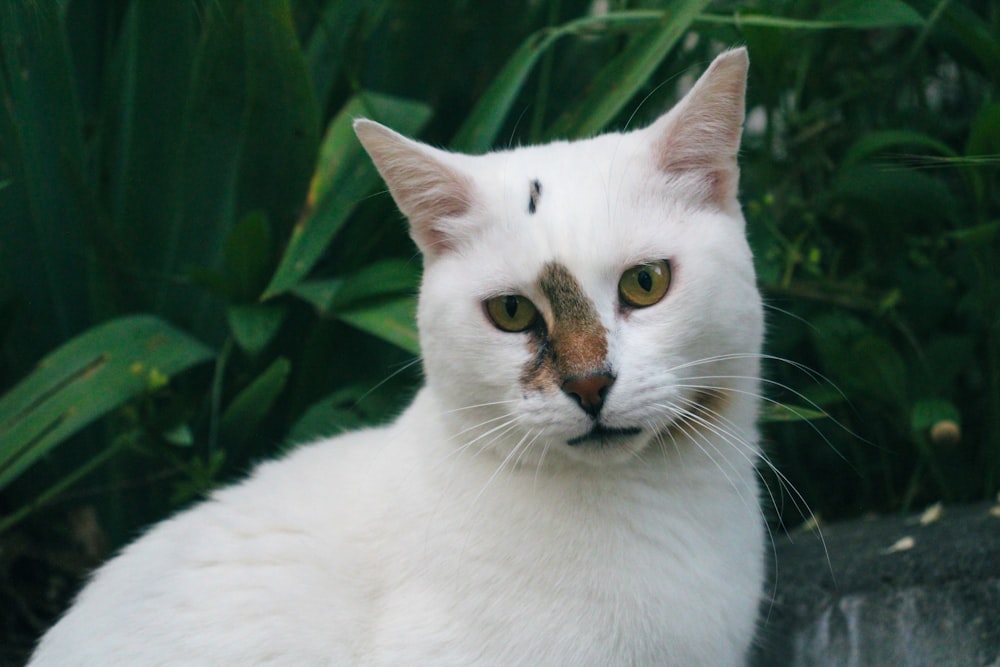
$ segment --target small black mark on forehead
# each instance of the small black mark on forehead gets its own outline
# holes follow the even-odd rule
[[[530,182],[528,213],[533,214],[536,212],[538,203],[541,195],[541,184],[539,180],[535,179]]]

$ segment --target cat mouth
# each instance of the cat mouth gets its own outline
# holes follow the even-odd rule
[[[571,446],[576,446],[592,444],[603,445],[608,445],[617,444],[616,441],[622,438],[630,437],[640,433],[641,429],[637,427],[619,428],[610,428],[598,423],[591,430],[584,434],[567,440],[567,444]]]

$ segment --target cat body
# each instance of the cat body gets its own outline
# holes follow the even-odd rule
[[[426,382],[408,409],[392,424],[305,445],[153,529],[96,572],[71,609],[43,638],[30,665],[742,665],[754,632],[763,578],[764,539],[756,476],[761,306],[736,196],[738,142],[743,115],[746,53],[739,49],[722,55],[677,107],[644,130],[471,157],[431,149],[365,120],[356,129],[406,217],[426,261],[418,314]]]

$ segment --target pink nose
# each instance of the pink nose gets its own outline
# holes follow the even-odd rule
[[[610,373],[605,372],[567,379],[561,386],[562,391],[575,400],[585,412],[592,416],[596,416],[601,411],[606,396],[615,379]]]

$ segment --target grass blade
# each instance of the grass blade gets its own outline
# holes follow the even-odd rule
[[[491,148],[513,104],[531,72],[542,56],[561,38],[572,35],[593,34],[604,34],[650,28],[662,20],[663,12],[651,11],[627,11],[584,17],[556,27],[546,28],[535,33],[523,42],[476,104],[450,144],[454,150],[473,153],[484,152]]]
[[[85,426],[130,400],[160,387],[181,371],[212,358],[212,350],[154,316],[136,315],[117,319],[92,329],[71,340],[43,359],[32,373],[0,398],[0,490],[41,457]]]
[[[674,4],[671,9],[663,13],[658,23],[636,39],[612,61],[603,68],[588,87],[582,98],[554,122],[548,133],[551,138],[578,137],[590,136],[601,131],[632,98],[711,0],[684,0]]]
[[[317,168],[310,186],[306,216],[294,227],[291,239],[275,273],[261,298],[266,300],[287,291],[303,280],[318,260],[329,243],[346,222],[357,205],[378,184],[378,174],[354,134],[352,124],[355,118],[364,116],[386,124],[406,134],[416,134],[430,118],[431,109],[420,103],[373,93],[365,93],[349,100],[330,124],[322,143]]]

